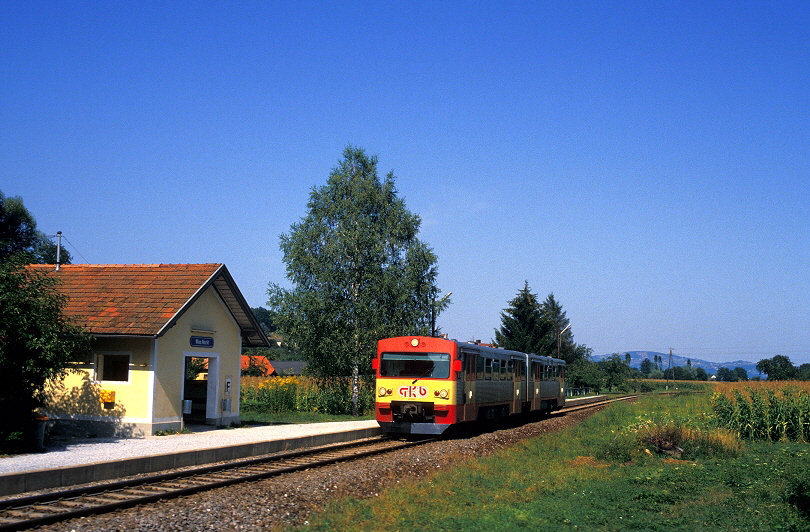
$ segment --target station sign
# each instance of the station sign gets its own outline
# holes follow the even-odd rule
[[[214,348],[214,338],[212,337],[190,336],[190,344],[192,347],[205,348]]]

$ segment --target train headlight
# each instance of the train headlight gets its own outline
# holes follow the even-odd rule
[[[387,395],[391,394],[391,391],[386,389],[385,387],[380,387],[378,391],[378,393],[380,397],[384,397]]]
[[[440,397],[443,399],[448,399],[449,395],[448,389],[447,391],[446,389],[440,391]]]

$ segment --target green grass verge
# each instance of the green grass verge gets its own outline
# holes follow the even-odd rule
[[[423,481],[386,490],[374,499],[333,501],[322,513],[311,516],[309,528],[319,530],[514,530],[682,530],[810,530],[810,481],[805,480],[810,469],[810,445],[799,443],[742,443],[732,434],[715,430],[708,396],[648,397],[633,404],[619,403],[570,430],[533,439],[496,455],[470,460],[463,467],[437,473]]]

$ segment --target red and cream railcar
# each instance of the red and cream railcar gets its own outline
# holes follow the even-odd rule
[[[514,414],[534,412],[549,412],[562,408],[565,402],[565,361],[558,359],[434,337],[410,336],[379,340],[377,355],[372,364],[376,375],[376,418],[384,432],[418,434],[442,434],[450,427],[461,423],[498,419]]]

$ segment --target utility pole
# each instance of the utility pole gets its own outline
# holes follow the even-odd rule
[[[451,291],[444,295],[441,299],[437,300],[434,298],[431,304],[431,337],[436,337],[436,314],[437,306],[443,303],[447,298],[451,296],[453,292]]]
[[[558,334],[558,354],[557,358],[559,359],[561,354],[561,338],[562,334],[570,328],[570,323],[568,323]]]
[[[669,355],[668,365],[666,385],[666,389],[668,392],[669,386],[669,373],[671,372],[672,362],[672,348],[670,348]],[[674,374],[673,376],[673,382],[674,380]]]

